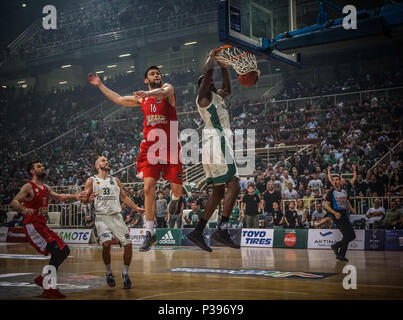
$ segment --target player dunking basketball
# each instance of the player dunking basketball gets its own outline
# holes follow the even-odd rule
[[[211,253],[212,249],[206,245],[203,235],[203,231],[208,221],[216,209],[221,200],[224,200],[222,217],[217,232],[214,234],[213,239],[227,246],[234,248],[240,248],[240,246],[235,244],[230,237],[228,230],[228,222],[234,206],[237,196],[240,191],[240,187],[237,169],[232,149],[231,148],[232,144],[228,142],[232,137],[229,115],[225,107],[224,97],[230,95],[231,91],[231,84],[227,67],[224,63],[218,62],[221,68],[223,83],[222,89],[218,90],[214,86],[213,76],[215,56],[215,50],[212,50],[204,68],[204,74],[198,79],[199,92],[196,101],[200,115],[205,124],[202,154],[203,167],[207,178],[207,183],[213,185],[213,191],[212,195],[207,202],[202,216],[195,229],[187,237],[201,248]],[[225,194],[225,185],[228,191]]]
[[[178,133],[176,109],[176,102],[174,88],[170,83],[162,83],[161,74],[159,68],[155,66],[151,66],[145,72],[145,83],[148,87],[148,91],[140,91],[134,92],[133,96],[121,96],[108,88],[104,85],[97,75],[89,74],[88,79],[91,84],[97,87],[108,99],[117,104],[130,107],[140,106],[144,116],[143,129],[143,140],[140,146],[140,152],[137,161],[137,176],[143,179],[144,183],[146,226],[146,236],[143,244],[139,250],[142,251],[148,251],[156,240],[154,228],[154,224],[156,209],[155,199],[156,193],[156,184],[162,171],[164,179],[171,181],[172,199],[168,205],[168,210],[171,215],[175,213],[177,208],[179,199],[182,194],[182,177],[183,171],[181,161],[179,156],[180,152],[180,145],[178,141]],[[165,143],[160,141],[162,132],[166,137]],[[155,145],[158,141],[159,149],[155,152]],[[156,143],[156,135],[159,139]]]
[[[49,265],[53,266],[57,269],[70,253],[70,249],[54,231],[48,228],[46,217],[48,210],[48,202],[49,198],[59,201],[74,200],[80,200],[80,195],[76,194],[57,194],[48,186],[43,183],[46,173],[44,166],[39,161],[35,161],[28,164],[27,169],[28,173],[32,176],[32,180],[22,186],[19,192],[10,204],[16,211],[24,213],[24,231],[29,243],[40,253],[44,255],[51,254]],[[50,288],[44,290],[42,296],[50,298],[63,298],[66,296],[57,289]],[[42,288],[44,277],[48,274],[42,274],[35,278],[34,282]]]

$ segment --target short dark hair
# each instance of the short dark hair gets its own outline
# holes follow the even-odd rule
[[[33,161],[27,164],[27,172],[31,175],[33,175],[29,172],[34,169],[34,164],[39,163],[40,163],[39,159],[38,161]]]
[[[155,69],[159,71],[161,73],[160,69],[156,66],[152,65],[154,66],[150,66],[145,72],[144,77],[146,80],[148,72],[151,70]]]

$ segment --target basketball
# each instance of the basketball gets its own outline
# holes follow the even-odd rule
[[[252,71],[245,74],[241,75],[238,76],[238,82],[242,85],[246,87],[249,87],[253,85],[257,82],[259,74],[257,71]]]

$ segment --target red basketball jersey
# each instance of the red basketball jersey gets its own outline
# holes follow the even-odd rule
[[[142,144],[143,148],[147,149],[159,139],[151,138],[150,132],[154,129],[159,129],[165,132],[167,139],[166,149],[169,160],[170,157],[170,150],[174,148],[170,144],[174,143],[178,145],[178,127],[177,123],[174,125],[170,125],[173,121],[177,121],[176,108],[169,104],[168,99],[164,98],[147,97],[143,98],[141,106],[144,117],[143,128],[143,133],[144,141]],[[164,158],[161,154],[161,159]],[[172,142],[171,140],[172,135]]]
[[[168,99],[164,98],[147,97],[143,98],[141,106],[144,117],[143,128],[143,135],[145,140],[148,141],[147,137],[149,132],[153,129],[161,129],[165,131],[169,135],[169,121],[177,121],[176,108],[169,104]]]
[[[40,187],[30,180],[28,183],[32,186],[34,194],[34,198],[28,202],[24,201],[23,203],[24,207],[34,209],[35,213],[31,215],[24,215],[24,224],[35,223],[42,223],[47,224],[46,218],[46,214],[48,211],[48,192],[47,188],[44,184]]]

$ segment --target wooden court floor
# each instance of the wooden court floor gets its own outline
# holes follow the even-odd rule
[[[403,252],[365,251],[348,251],[347,256],[350,260],[348,264],[357,267],[357,290],[344,290],[342,283],[344,277],[343,268],[347,263],[337,262],[331,250],[240,248],[240,250],[214,246],[212,253],[205,252],[195,247],[156,247],[145,253],[139,252],[137,247],[133,247],[133,258],[129,273],[132,281],[132,289],[124,290],[120,275],[123,265],[122,258],[123,250],[118,247],[112,248],[112,269],[118,284],[113,288],[107,287],[104,281],[104,267],[101,257],[101,248],[96,245],[70,245],[71,253],[59,269],[58,274],[69,274],[63,279],[97,279],[98,287],[75,292],[60,290],[67,295],[67,299],[98,299],[167,300],[204,300],[227,299],[231,300],[306,299],[403,299]],[[23,257],[18,259],[14,257],[4,258],[6,254],[39,256],[37,252],[27,244],[9,244],[1,243],[0,248],[0,299],[40,299],[41,289],[32,285],[33,279],[47,263],[47,260],[28,260]],[[282,278],[258,275],[179,272],[172,272],[172,268],[192,268],[229,270],[259,270],[288,272],[323,273],[332,275],[320,279],[284,277]],[[9,280],[10,274],[21,276],[26,273],[24,280]],[[24,283],[17,291],[15,281]],[[24,285],[36,291],[28,294]],[[13,292],[24,294],[13,296]]]

